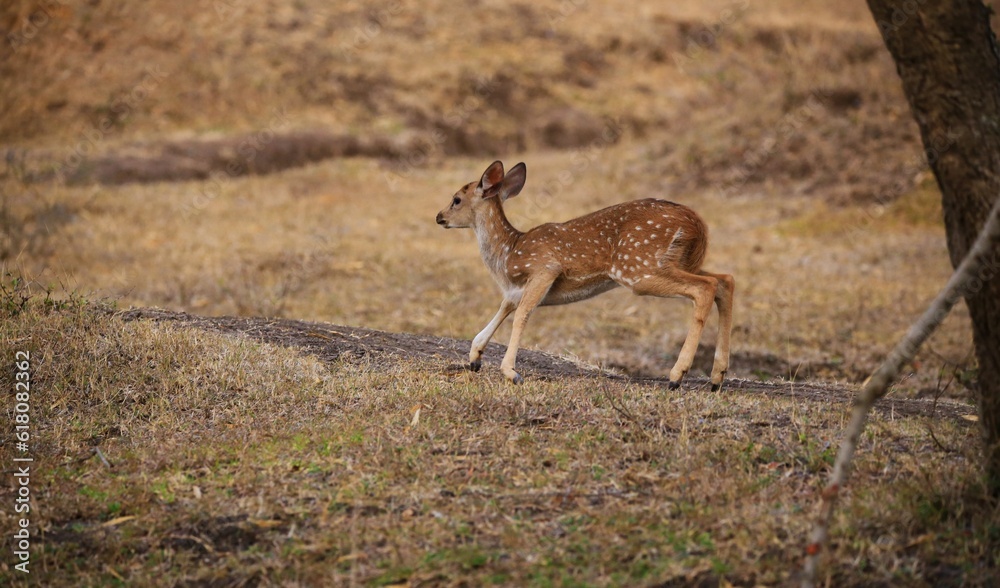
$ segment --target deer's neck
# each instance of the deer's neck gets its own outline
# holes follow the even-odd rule
[[[479,244],[482,257],[485,263],[495,275],[506,275],[506,262],[522,233],[513,227],[506,217],[498,199],[489,203],[483,212],[477,216],[474,228]]]

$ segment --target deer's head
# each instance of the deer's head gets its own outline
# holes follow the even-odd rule
[[[519,194],[526,180],[526,167],[524,163],[518,163],[505,176],[503,165],[500,161],[495,161],[486,170],[478,182],[470,182],[453,195],[450,204],[437,215],[436,222],[445,228],[467,228],[475,226],[476,218],[488,207],[497,206],[504,201]]]

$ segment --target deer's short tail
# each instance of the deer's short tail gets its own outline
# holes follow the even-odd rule
[[[690,273],[696,273],[701,267],[707,252],[708,242],[708,227],[700,217],[691,209],[681,205],[670,203],[674,208],[671,215],[676,223],[675,231],[670,240],[669,246],[660,259],[662,265],[668,264]]]

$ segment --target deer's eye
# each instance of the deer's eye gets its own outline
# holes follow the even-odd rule
[[[453,200],[452,206],[458,206],[461,202],[461,198],[456,196]]]

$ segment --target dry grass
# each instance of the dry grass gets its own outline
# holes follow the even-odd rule
[[[641,6],[621,0],[597,3],[554,0],[514,5],[436,0],[417,5],[389,0],[380,3],[254,2],[235,1],[208,6],[202,3],[153,0],[140,6],[123,0],[45,8],[29,0],[13,0],[0,9],[0,24],[17,40],[2,45],[4,77],[19,82],[5,85],[0,137],[28,145],[52,146],[52,140],[77,139],[84,125],[109,115],[115,120],[114,138],[143,139],[166,132],[197,133],[255,129],[279,110],[288,110],[303,127],[392,131],[451,113],[458,114],[474,90],[469,80],[505,73],[513,88],[495,93],[485,116],[508,131],[527,120],[509,115],[567,105],[616,118],[626,113],[656,122],[688,98],[703,98],[709,89],[698,75],[678,76],[675,60],[687,54],[711,71],[717,61],[712,39],[695,35],[700,27],[711,27],[725,55],[744,53],[738,44],[758,27],[776,31],[779,46],[785,33],[805,29],[852,39],[876,33],[861,1],[835,8],[821,1],[760,5],[734,0]],[[128,102],[127,98],[151,67],[167,76],[162,84]],[[820,52],[807,38],[790,55]],[[705,52],[689,48],[692,43],[708,46]],[[790,62],[783,73],[796,71],[798,63]],[[25,23],[46,21],[36,31]],[[126,96],[127,108],[114,102]]]
[[[289,350],[234,337],[140,321],[126,323],[92,305],[48,312],[38,305],[1,323],[2,355],[27,348],[34,359],[32,407],[38,544],[30,580],[41,583],[189,585],[193,583],[271,585],[533,585],[774,584],[787,582],[798,564],[803,537],[847,407],[842,400],[806,401],[751,392],[673,392],[641,385],[582,378],[508,386],[497,373],[447,375],[437,364],[343,362],[327,366]],[[849,498],[837,524],[828,570],[835,585],[987,583],[995,572],[1000,515],[979,498],[976,431],[968,422],[877,414],[864,440]],[[108,469],[89,450],[96,445],[115,467]],[[2,574],[17,583],[24,579],[3,568]]]

